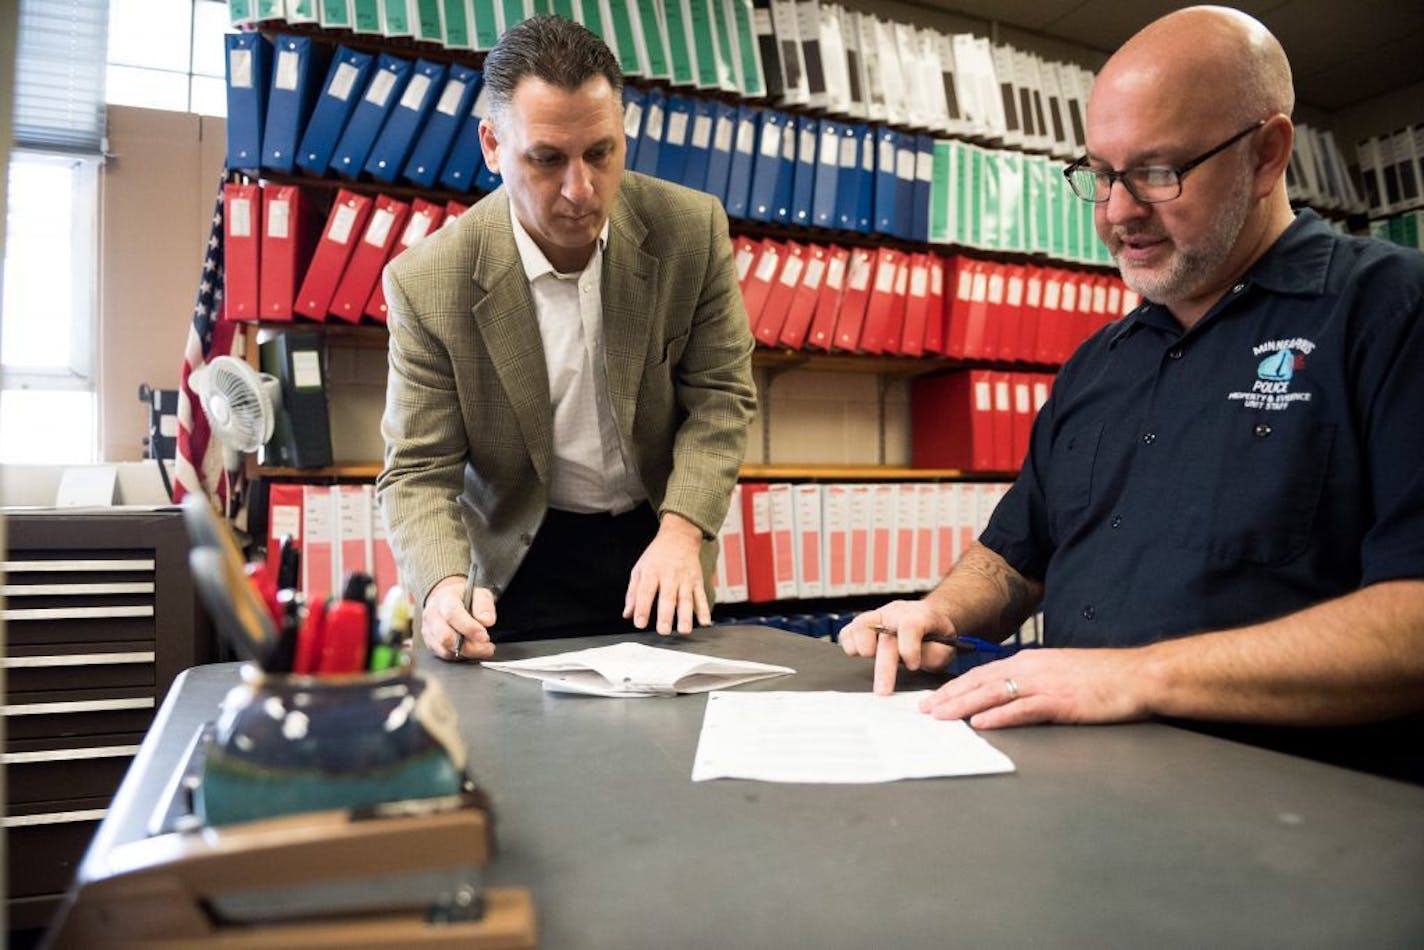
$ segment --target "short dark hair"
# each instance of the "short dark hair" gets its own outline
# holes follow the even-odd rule
[[[484,60],[484,84],[490,95],[489,106],[491,115],[498,120],[510,104],[515,88],[524,77],[532,76],[572,93],[600,74],[606,78],[615,96],[621,101],[623,78],[618,62],[608,46],[596,35],[580,24],[560,16],[542,15],[522,21],[503,34]]]

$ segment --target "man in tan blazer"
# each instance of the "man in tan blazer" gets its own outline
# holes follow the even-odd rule
[[[481,127],[481,148],[504,186],[389,265],[385,277],[390,333],[384,467],[376,487],[402,577],[421,606],[422,638],[446,660],[491,657],[496,639],[609,632],[654,622],[661,635],[709,622],[710,567],[756,403],[749,370],[752,343],[735,273],[725,214],[713,197],[624,171],[625,147],[619,66],[604,44],[581,26],[555,17],[537,17],[512,28],[485,60],[485,81],[492,107]]]

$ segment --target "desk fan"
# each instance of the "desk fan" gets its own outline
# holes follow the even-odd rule
[[[197,390],[212,432],[222,445],[225,466],[231,471],[237,468],[244,453],[256,451],[271,439],[276,427],[276,418],[281,406],[281,388],[279,380],[270,374],[260,373],[243,360],[229,356],[218,356],[199,372]]]

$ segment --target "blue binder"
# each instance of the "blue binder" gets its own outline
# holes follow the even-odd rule
[[[839,175],[839,159],[842,135],[841,124],[831,119],[820,120],[816,150],[815,175],[811,205],[811,224],[816,227],[832,229],[837,226],[837,191]]]
[[[873,231],[887,235],[899,235],[896,167],[897,151],[900,147],[901,137],[894,129],[883,127],[876,131],[875,171],[874,176],[874,218]]]
[[[624,116],[624,126],[626,145],[625,168],[631,169],[635,168],[636,156],[642,132],[646,102],[646,97],[641,89],[625,84],[623,88]]]
[[[255,32],[225,34],[227,107],[226,132],[227,141],[226,166],[230,169],[257,169],[260,165],[262,151],[261,144],[271,72],[271,47],[266,38]]]
[[[382,127],[401,97],[414,69],[413,62],[386,54],[381,54],[373,71],[369,82],[355,108],[339,140],[330,164],[331,169],[346,177],[357,178],[363,169]]]
[[[660,89],[651,89],[645,95],[644,112],[637,150],[636,160],[632,166],[633,170],[650,176],[656,176],[659,162],[666,117],[666,99]]]
[[[751,183],[757,135],[757,110],[743,104],[738,108],[724,206],[729,217],[744,218],[748,216]]]
[[[799,119],[796,137],[795,160],[791,191],[789,223],[800,226],[812,225],[812,213],[815,177],[817,169],[817,144],[820,132],[820,122],[815,118],[803,116]]]
[[[858,204],[861,197],[861,189],[867,185],[863,180],[860,164],[861,134],[868,129],[865,125],[845,124],[842,128],[834,226],[846,230],[858,230]]]
[[[922,134],[915,137],[915,178],[912,192],[909,239],[921,242],[929,242],[929,212],[934,150],[934,139],[928,135]]]
[[[738,117],[737,107],[717,101],[714,106],[714,118],[712,139],[709,151],[706,179],[702,189],[715,197],[726,207],[732,152],[736,140]]]
[[[315,102],[325,70],[327,46],[312,43],[311,37],[279,34],[273,42],[274,58],[262,140],[261,167],[288,173],[293,170],[302,134]]]
[[[774,221],[789,224],[792,220],[792,200],[796,163],[797,139],[801,120],[795,115],[783,114],[783,127],[782,144],[774,203],[775,207]]]
[[[443,87],[447,68],[444,64],[419,60],[415,63],[410,79],[383,126],[365,164],[365,171],[377,180],[389,183],[394,181],[404,166],[428,117],[432,110]]]
[[[914,225],[913,217],[917,154],[915,136],[910,133],[902,133],[897,147],[896,162],[896,230],[892,233],[903,239],[911,239]]]
[[[471,105],[464,115],[439,175],[439,182],[443,187],[465,192],[475,187],[484,164],[479,135],[479,126],[482,118],[487,110],[488,94],[482,87],[474,97]]]
[[[752,162],[750,189],[746,216],[753,220],[767,223],[776,219],[776,195],[781,166],[781,154],[783,147],[783,133],[786,116],[773,110],[763,110],[758,117],[758,131],[756,153]]]
[[[875,167],[876,131],[875,126],[861,126],[859,130],[860,146],[859,150],[860,162],[858,169],[858,185],[856,203],[855,231],[865,234],[873,233],[874,212],[873,208]]]
[[[340,137],[364,89],[375,61],[372,55],[338,46],[299,145],[297,165],[318,175],[325,174]]]
[[[716,122],[716,111],[713,101],[697,97],[691,99],[690,130],[681,182],[688,187],[705,190]]]
[[[415,184],[428,188],[433,187],[459,130],[467,117],[481,85],[482,72],[466,66],[455,64],[449,68],[449,73],[403,170],[403,177]],[[474,145],[478,151],[477,136]]]
[[[680,95],[668,96],[666,107],[666,122],[656,171],[657,177],[672,182],[682,182],[689,149],[691,106],[687,98]]]

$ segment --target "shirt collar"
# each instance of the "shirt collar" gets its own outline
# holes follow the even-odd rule
[[[1312,209],[1301,209],[1295,219],[1239,281],[1247,287],[1256,285],[1269,292],[1302,296],[1318,296],[1325,292],[1334,245],[1332,229]],[[1145,299],[1141,305],[1124,318],[1121,328],[1112,336],[1109,345],[1113,346],[1139,326],[1148,325],[1170,330],[1178,329],[1175,320],[1165,306]]]
[[[527,279],[531,283],[540,277],[547,275],[562,276],[553,266],[519,220],[511,203],[509,207],[510,219],[515,241]],[[597,251],[605,250],[610,230],[610,221],[606,219],[597,240]]]

